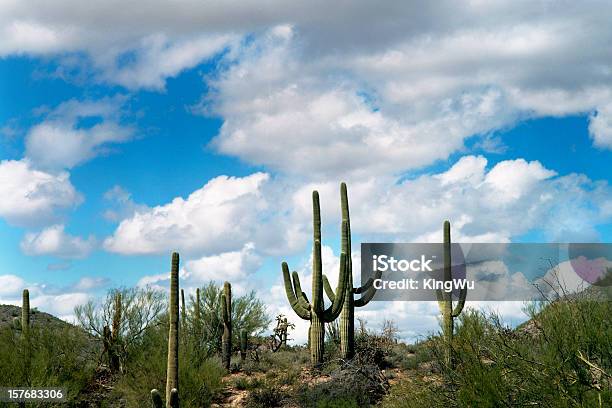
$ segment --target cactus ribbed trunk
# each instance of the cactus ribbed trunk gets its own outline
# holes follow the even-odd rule
[[[114,300],[114,311],[112,325],[112,330],[110,334],[110,340],[108,343],[108,349],[109,367],[112,373],[120,371],[119,341],[119,337],[121,325],[122,313],[122,301],[121,292],[116,292]]]
[[[248,345],[247,332],[244,328],[240,332],[240,352],[241,362],[244,362],[246,359]]]
[[[231,284],[228,282],[224,282],[224,292],[222,296],[222,308],[223,324],[222,347],[222,363],[226,370],[230,370],[232,346],[232,323],[231,319],[232,311],[231,305],[232,301],[231,292]]]
[[[354,355],[355,334],[354,325],[354,299],[352,294],[347,294],[340,318],[340,341],[341,357],[344,359],[351,359]]]
[[[22,295],[22,310],[21,327],[23,336],[25,339],[29,339],[30,323],[30,310],[29,293],[28,289],[24,289]]]
[[[180,290],[181,298],[181,322],[183,333],[185,333],[186,323],[186,309],[184,291],[183,289]]]
[[[445,362],[450,367],[452,358],[451,353],[451,346],[454,328],[452,312],[452,293],[444,291],[442,295],[443,299],[442,309],[443,321],[443,332],[446,344],[445,351]],[[452,278],[452,273],[451,268],[452,264],[451,259],[451,248],[450,223],[444,222],[443,241],[444,264],[443,275],[444,281],[450,281]]]
[[[172,256],[170,283],[169,316],[168,358],[167,363],[166,398],[166,407],[171,408],[172,389],[179,389],[178,377],[179,355],[179,254],[175,252]]]

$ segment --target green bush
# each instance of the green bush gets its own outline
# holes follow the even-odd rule
[[[76,400],[80,392],[85,388],[92,378],[97,361],[97,344],[83,331],[70,325],[42,327],[34,325],[30,328],[29,348],[20,333],[9,327],[0,328],[0,383],[6,386],[53,387],[60,387],[67,389],[67,400],[71,402]]]

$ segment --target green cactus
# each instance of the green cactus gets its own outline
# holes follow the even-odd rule
[[[104,332],[105,340],[104,338],[105,348],[107,352],[109,360],[109,367],[112,373],[120,371],[120,352],[119,348],[120,334],[122,315],[122,299],[121,292],[117,291],[115,294],[114,303],[114,311],[112,323],[112,331],[105,327]]]
[[[443,325],[443,334],[445,342],[445,362],[449,367],[452,366],[452,343],[454,327],[454,319],[459,316],[464,307],[468,288],[464,287],[460,290],[458,302],[453,309],[452,292],[440,291],[437,292],[439,307],[442,315]],[[450,222],[445,220],[443,228],[443,241],[444,263],[443,277],[444,281],[452,280],[451,243]]]
[[[22,334],[25,339],[29,339],[30,317],[30,310],[29,293],[28,289],[24,289],[22,295],[22,309],[21,326]]]
[[[179,383],[178,379],[179,355],[179,260],[179,254],[175,252],[172,255],[170,281],[169,314],[169,327],[168,350],[167,369],[166,392],[166,408],[179,408],[179,398],[178,393]],[[160,394],[157,389],[153,389],[151,392],[152,408],[163,408],[163,402]]]
[[[167,368],[166,395],[166,404],[167,408],[172,407],[171,403],[171,394],[173,389],[176,389],[178,395],[179,383],[178,385],[179,345],[179,303],[178,299],[179,293],[179,254],[175,252],[172,255],[171,269],[170,288],[169,321],[168,355]]]
[[[345,183],[341,183],[341,198],[342,220],[347,226],[347,238],[345,244],[340,250],[346,255],[348,282],[347,281],[345,299],[340,318],[340,339],[341,357],[344,359],[350,359],[354,356],[355,348],[355,307],[363,307],[372,299],[376,291],[373,285],[374,280],[381,277],[382,272],[378,270],[376,276],[370,279],[363,285],[357,288],[353,288],[350,222],[347,188]],[[326,276],[324,274],[323,281],[325,292],[332,302],[336,296]],[[361,294],[360,299],[355,299],[354,294]]]
[[[247,335],[247,331],[243,328],[240,332],[240,352],[241,362],[244,362],[246,358],[248,345]]]
[[[345,298],[346,287],[348,283],[348,276],[347,272],[348,262],[346,250],[348,243],[348,224],[344,219],[342,223],[341,245],[343,249],[340,258],[340,266],[337,291],[340,295],[334,298],[330,307],[325,310],[323,294],[323,280],[321,250],[321,225],[319,196],[317,191],[313,191],[313,228],[314,232],[312,286],[312,301],[310,302],[301,288],[299,277],[295,271],[290,275],[288,266],[286,262],[282,262],[282,269],[286,294],[293,310],[300,318],[310,321],[309,338],[309,346],[311,357],[311,363],[316,367],[323,363],[324,341],[324,324],[335,320],[342,310]]]
[[[156,388],[151,391],[152,407],[155,408],[163,408],[163,402],[160,393]],[[169,408],[179,408],[178,389],[173,388],[170,393]]]
[[[225,369],[229,371],[231,362],[232,344],[232,309],[231,284],[228,282],[224,282],[224,292],[221,297],[223,325],[222,344],[222,362]]]
[[[198,287],[196,290],[196,298],[194,308],[194,325],[197,337],[198,336],[200,335],[200,317],[201,319],[200,310],[200,290]]]
[[[183,332],[185,332],[186,324],[186,309],[184,291],[183,289],[180,290],[181,300],[181,323]]]
[[[21,331],[21,319],[18,317],[14,317],[13,320],[13,329],[19,331]]]

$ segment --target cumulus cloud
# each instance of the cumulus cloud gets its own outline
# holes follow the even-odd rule
[[[93,287],[87,287],[76,285],[64,288],[50,287],[46,285],[33,282],[28,282],[24,279],[15,275],[0,275],[0,304],[8,304],[20,306],[22,302],[22,290],[28,288],[30,295],[30,306],[55,316],[66,321],[74,322],[74,307],[85,303],[92,298],[92,293]],[[84,281],[90,278],[84,277],[80,281]]]
[[[26,137],[26,157],[38,166],[47,169],[56,169],[71,168],[108,151],[109,147],[113,144],[126,142],[134,136],[134,128],[120,124],[120,112],[119,108],[126,98],[118,96],[94,101],[83,101],[71,100],[64,102],[48,113],[43,121],[30,129]],[[84,125],[84,121],[92,121],[88,127]]]
[[[45,225],[61,220],[63,212],[74,207],[82,202],[82,197],[71,184],[68,172],[50,173],[35,169],[28,159],[21,160],[5,160],[0,162],[0,194],[3,198],[0,202],[0,217],[4,218],[9,224],[30,227]]]
[[[117,222],[127,218],[131,218],[136,212],[144,212],[150,208],[145,205],[136,203],[132,198],[131,193],[118,185],[116,185],[104,193],[104,199],[110,204],[111,208],[105,210],[103,214],[104,218],[110,221]]]
[[[604,105],[597,108],[596,113],[592,114],[589,119],[589,132],[593,139],[595,145],[604,148],[612,149],[612,101]]]
[[[125,254],[150,254],[167,252],[172,249],[177,249],[188,254],[211,254],[239,249],[254,235],[258,225],[258,213],[265,209],[267,202],[260,197],[263,186],[269,178],[268,174],[256,173],[242,178],[222,176],[212,179],[201,188],[193,192],[185,199],[178,197],[168,204],[154,207],[147,211],[139,212],[121,222],[112,236],[105,240],[104,245],[108,251]]]
[[[258,280],[254,275],[262,265],[263,259],[255,250],[253,243],[246,243],[243,248],[237,251],[222,252],[217,254],[193,259],[186,258],[183,262],[183,266],[180,271],[181,286],[188,293],[195,293],[195,289],[204,286],[212,281],[218,284],[222,285],[224,281],[229,281],[232,285],[233,292],[239,296],[258,288]],[[152,275],[147,275],[139,279],[137,286],[149,286],[166,291],[169,287],[169,272]]]
[[[67,259],[77,259],[87,257],[95,247],[96,241],[94,237],[90,236],[86,239],[68,234],[64,231],[64,225],[59,224],[48,227],[41,231],[36,233],[26,233],[20,245],[22,251],[27,255],[33,256],[50,255]]]

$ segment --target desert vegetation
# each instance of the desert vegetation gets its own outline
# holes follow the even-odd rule
[[[564,295],[524,305],[530,319],[516,329],[505,326],[499,316],[465,307],[466,295],[463,290],[456,305],[449,296],[439,293],[440,332],[428,334],[415,344],[404,344],[398,337],[398,325],[387,319],[377,331],[361,318],[355,327],[355,308],[365,307],[375,294],[371,280],[355,287],[352,273],[350,221],[346,184],[340,190],[342,215],[340,264],[337,287],[333,290],[322,270],[320,205],[317,191],[313,193],[313,269],[311,297],[303,292],[298,274],[283,262],[281,268],[288,301],[297,317],[310,322],[307,345],[292,345],[289,340],[295,327],[291,317],[279,315],[273,320],[254,292],[236,298],[228,281],[221,286],[211,282],[186,299],[179,277],[180,254],[172,253],[169,294],[148,287],[110,289],[105,299],[76,307],[77,325],[65,324],[29,307],[29,292],[24,289],[22,308],[2,307],[0,330],[0,384],[19,386],[61,386],[67,390],[67,407],[202,407],[217,406],[274,407],[470,407],[479,406],[612,407],[612,346],[611,301],[592,298],[588,292],[570,296]],[[444,279],[452,279],[450,222],[443,223]]]

